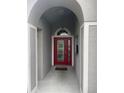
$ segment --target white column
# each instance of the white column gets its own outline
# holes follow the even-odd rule
[[[29,36],[29,57],[28,72],[29,73],[28,80],[29,80],[28,85],[28,92],[30,93],[34,93],[36,91],[38,83],[38,79],[37,75],[38,77],[37,71],[38,73],[37,66],[37,28],[34,26],[29,24],[28,26]]]
[[[82,83],[83,89],[83,93],[88,93],[88,69],[89,55],[89,26],[94,25],[96,25],[96,22],[84,22],[84,26],[83,37],[83,60],[80,61],[84,63],[82,64],[83,70],[83,79]]]

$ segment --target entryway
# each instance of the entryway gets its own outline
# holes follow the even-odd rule
[[[30,72],[29,77],[30,75],[29,93],[36,93],[36,91],[39,93],[80,93],[80,92],[82,88],[82,84],[83,82],[81,81],[82,77],[81,66],[82,66],[81,61],[81,57],[80,53],[81,53],[82,42],[80,42],[82,38],[82,36],[80,36],[80,32],[84,21],[83,16],[82,10],[80,6],[77,2],[76,0],[56,0],[56,2],[54,2],[50,0],[38,0],[32,9],[29,18],[28,22],[33,25],[33,30],[31,27],[30,30],[34,34],[30,37],[34,36],[32,41],[32,39],[30,39],[30,46],[30,53],[31,57]],[[35,42],[31,42],[34,40]],[[33,64],[36,63],[35,65]]]
[[[96,5],[96,1],[92,2],[92,0],[87,0],[89,1],[83,0],[29,0],[33,2],[30,7],[28,12],[29,36],[30,43],[29,44],[29,72],[28,93],[36,93],[36,91],[39,93],[92,93],[96,93],[97,87],[97,81],[96,83],[97,75],[96,67],[97,65],[97,56],[96,58],[97,53],[96,49],[97,47],[96,43],[97,43],[96,37],[97,33],[96,20],[96,10],[94,10]],[[71,69],[67,68],[71,66]]]

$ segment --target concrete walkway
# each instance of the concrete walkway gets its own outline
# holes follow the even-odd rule
[[[51,70],[43,80],[39,82],[37,93],[80,93],[80,89],[79,86],[74,70],[71,68],[70,68],[66,71],[62,71],[54,70],[54,68],[51,69]]]

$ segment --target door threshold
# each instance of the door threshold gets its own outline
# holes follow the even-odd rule
[[[64,65],[55,65],[54,68],[56,70],[67,70],[73,68],[72,66]]]
[[[66,67],[55,67],[55,70],[59,70],[66,71],[69,69]]]

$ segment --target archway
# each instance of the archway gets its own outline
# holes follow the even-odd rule
[[[39,21],[44,12],[51,8],[56,7],[63,7],[68,9],[74,13],[77,17],[79,21],[80,26],[83,24],[84,20],[83,14],[82,10],[80,6],[76,0],[36,0],[36,1],[32,6],[28,14],[28,23],[33,25],[37,27],[39,26]]]
[[[36,27],[36,32],[38,36],[37,39],[38,43],[37,44],[37,48],[38,52],[37,57],[38,58],[37,63],[38,63],[37,68],[38,73],[36,72],[38,76],[36,77],[39,80],[43,79],[49,71],[51,66],[52,54],[53,53],[49,52],[53,50],[51,48],[52,44],[51,38],[59,28],[65,28],[69,30],[70,34],[70,35],[74,37],[74,39],[79,38],[80,33],[80,28],[83,23],[83,16],[82,11],[79,4],[74,0],[75,1],[69,0],[62,0],[58,1],[54,0],[56,2],[50,1],[52,0],[47,0],[43,2],[40,0],[35,3],[35,4],[32,8],[31,12],[30,12],[28,20],[29,24],[31,24]],[[79,81],[80,83],[80,75],[79,77],[80,72],[80,68],[79,68],[80,63],[76,61],[79,61],[79,54],[74,54],[76,55],[74,60],[75,60],[75,64],[74,62],[76,73]],[[36,86],[38,85],[36,82]],[[34,90],[33,87],[32,89]],[[74,40],[73,42],[75,42]],[[42,56],[44,57],[41,57]]]

